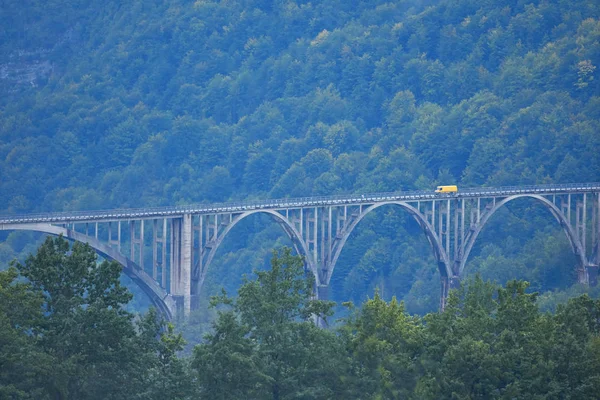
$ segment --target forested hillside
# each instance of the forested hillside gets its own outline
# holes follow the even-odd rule
[[[600,3],[592,0],[544,1],[417,0],[413,1],[274,0],[188,1],[142,0],[90,2],[79,0],[27,1],[3,0],[0,15],[0,213],[136,207],[259,198],[424,189],[447,183],[469,186],[598,181],[600,177],[600,15]],[[362,300],[378,286],[385,299],[395,295],[405,300],[408,311],[423,313],[438,307],[439,277],[429,245],[415,222],[396,208],[385,208],[362,221],[344,249],[333,277],[333,300]],[[523,199],[498,214],[479,239],[466,270],[503,283],[512,278],[525,278],[540,292],[559,290],[560,297],[583,289],[574,286],[576,261],[560,228],[545,209]],[[223,285],[233,290],[252,268],[265,265],[271,248],[288,242],[280,227],[258,216],[241,225],[222,246],[208,275],[207,296]],[[4,265],[15,256],[32,250],[34,234],[11,233],[0,246],[0,262]],[[545,295],[549,307],[556,295]]]

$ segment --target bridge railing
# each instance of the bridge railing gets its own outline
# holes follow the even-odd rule
[[[438,194],[431,190],[403,191],[380,193],[289,198],[269,199],[257,201],[242,201],[213,204],[195,204],[179,206],[150,207],[140,208],[44,213],[37,213],[17,215],[0,215],[0,223],[19,223],[46,222],[61,223],[129,218],[131,219],[174,216],[186,213],[211,213],[241,211],[248,211],[260,209],[274,209],[302,207],[312,207],[341,204],[357,204],[378,201],[397,201],[424,200],[440,198],[495,196],[518,194],[541,194],[564,193],[576,191],[583,191],[600,190],[600,183],[580,183],[578,184],[555,184],[499,187],[459,188],[458,193]]]

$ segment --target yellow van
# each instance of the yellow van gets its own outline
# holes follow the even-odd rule
[[[459,190],[458,189],[456,185],[446,185],[444,186],[437,186],[437,189],[434,191],[437,193],[455,193]]]

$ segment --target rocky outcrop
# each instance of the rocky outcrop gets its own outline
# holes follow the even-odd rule
[[[47,60],[36,60],[29,62],[11,62],[3,64],[0,64],[0,79],[9,86],[18,85],[29,85],[36,87],[38,81],[42,78],[47,78],[53,72],[53,64]]]
[[[64,33],[51,49],[19,50],[0,60],[0,84],[11,91],[16,90],[19,86],[28,85],[36,88],[39,82],[48,78],[54,72],[54,65],[50,60],[50,55],[62,45],[73,40],[73,30],[71,29]]]

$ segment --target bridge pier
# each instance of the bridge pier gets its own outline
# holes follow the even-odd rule
[[[587,265],[583,270],[584,276],[582,277],[584,278],[579,280],[579,282],[593,287],[598,285],[598,272],[599,266],[597,265]]]
[[[330,296],[329,289],[330,291],[329,285],[316,285],[315,292],[318,300],[328,301]],[[318,327],[323,328],[327,328],[329,325],[325,319],[320,317],[314,316],[313,321]]]
[[[597,265],[591,265],[587,267],[588,271],[588,282],[590,286],[597,286],[598,284],[598,274],[599,266]]]
[[[191,214],[185,214],[180,218],[173,218],[171,222],[171,279],[170,292],[177,304],[177,313],[186,317],[189,315],[191,308],[191,281],[192,259],[192,218]]]
[[[450,290],[456,289],[460,287],[460,277],[456,276],[449,277],[444,275],[441,279],[441,284],[440,307],[440,311],[444,311],[446,303]]]
[[[330,293],[329,292],[330,290],[329,285],[320,285],[316,287],[316,292],[318,300],[322,300],[326,301],[329,300]]]

